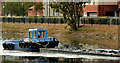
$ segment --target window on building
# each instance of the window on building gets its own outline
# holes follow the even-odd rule
[[[56,16],[59,16],[59,14],[60,13],[56,12]]]
[[[53,12],[53,16],[55,16],[55,12]]]
[[[97,12],[89,12],[88,11],[87,16],[92,17],[97,17]]]
[[[106,15],[104,16],[114,16],[114,11],[110,11],[112,12],[106,12]]]
[[[53,9],[53,16],[55,16],[55,11]]]

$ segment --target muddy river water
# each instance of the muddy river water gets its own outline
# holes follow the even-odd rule
[[[30,62],[31,63],[37,62],[35,63],[51,63],[66,62],[70,62],[83,63],[87,63],[85,62],[90,63],[102,63],[100,62],[110,63],[119,62],[119,60],[120,58],[116,57],[118,58],[114,57],[111,57],[113,58],[109,57],[95,56],[80,55],[68,54],[62,54],[48,53],[33,52],[24,51],[10,50],[4,50],[2,46],[2,43],[5,42],[1,40],[0,43],[0,63],[2,62],[7,63],[7,62],[11,63],[15,62],[24,63]]]

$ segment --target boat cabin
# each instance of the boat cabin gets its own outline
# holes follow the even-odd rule
[[[35,39],[43,38],[47,38],[47,29],[41,28],[43,29],[29,29],[29,30],[28,34],[29,32],[28,36],[30,40]]]

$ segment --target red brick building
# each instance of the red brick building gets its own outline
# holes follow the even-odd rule
[[[84,7],[84,12],[83,16],[96,16],[94,17],[101,16],[116,16],[115,13],[118,8],[118,5],[115,1],[114,4],[108,3],[103,3],[99,5],[100,4],[94,5],[86,5],[85,9]]]
[[[97,16],[98,14],[98,5],[85,5],[87,6],[83,9],[84,11],[84,16],[94,16],[92,15]]]
[[[43,10],[37,10],[39,11],[34,10],[34,6],[30,7],[27,11],[28,11],[28,16],[43,16]]]
[[[37,12],[34,8],[34,6],[30,7],[27,11],[28,11],[28,16],[43,16],[43,10],[37,10]],[[36,2],[42,2],[43,5],[43,0],[36,0]]]
[[[118,5],[99,5],[98,8],[98,16],[115,16],[115,12],[118,8]]]

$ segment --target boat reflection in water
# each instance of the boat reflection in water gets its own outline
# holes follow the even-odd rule
[[[58,58],[53,57],[55,58],[51,57],[34,57],[20,56],[0,56],[0,60],[3,60],[1,61],[0,62],[3,63],[62,63],[60,62],[65,63],[74,63],[72,62],[77,63],[119,63],[119,61],[115,61],[111,60],[113,61],[109,60],[104,60],[94,59],[90,59],[76,58],[62,58],[56,57]]]

